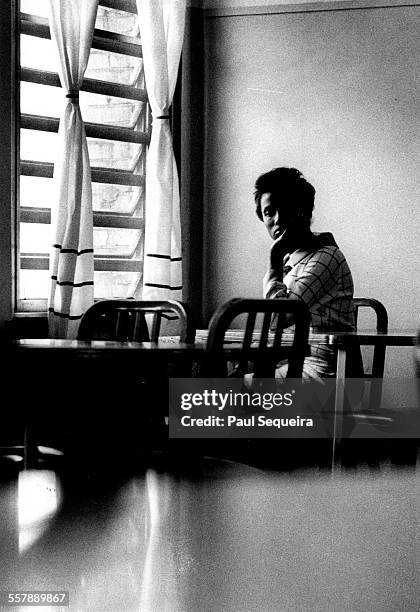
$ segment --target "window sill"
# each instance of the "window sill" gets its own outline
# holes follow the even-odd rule
[[[34,318],[46,319],[47,317],[47,313],[46,311],[32,312],[27,312],[22,311],[18,312],[14,312],[13,319],[17,319]]]

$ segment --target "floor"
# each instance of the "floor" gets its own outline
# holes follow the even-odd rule
[[[46,590],[69,591],[69,607],[42,607],[37,610],[91,612],[164,612],[329,612],[417,612],[420,598],[419,557],[420,477],[415,466],[397,467],[385,462],[374,468],[365,465],[332,473],[315,467],[291,471],[263,470],[236,462],[204,457],[178,462],[157,454],[144,465],[125,471],[99,470],[87,471],[50,469],[3,471],[0,495],[1,590]]]

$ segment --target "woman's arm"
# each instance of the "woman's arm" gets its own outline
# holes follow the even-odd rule
[[[273,244],[270,250],[269,267],[263,279],[263,295],[265,299],[271,299],[288,298],[288,290],[283,281],[283,260],[288,250],[286,230]],[[292,314],[284,316],[284,327],[288,327],[294,323],[293,316]],[[273,322],[277,320],[274,318]]]
[[[264,297],[270,299],[275,299],[285,297],[292,299],[303,301],[310,309],[326,295],[334,286],[337,282],[337,271],[341,263],[339,248],[333,249],[328,248],[316,251],[307,263],[299,277],[295,279],[289,290],[287,288],[282,279],[282,271],[280,276],[279,269],[271,267],[272,260],[270,258],[270,267],[264,278]],[[293,324],[293,315],[287,315],[283,326],[287,327]]]
[[[263,296],[267,299],[273,299],[281,297],[287,297],[287,288],[283,281],[283,261],[284,257],[288,251],[287,230],[285,230],[279,238],[275,240],[270,250],[269,267],[263,279]]]

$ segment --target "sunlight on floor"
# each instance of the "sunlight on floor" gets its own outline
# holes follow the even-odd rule
[[[27,551],[42,535],[47,529],[58,510],[61,504],[61,489],[60,484],[55,473],[47,470],[29,470],[20,472],[18,483],[18,517],[19,539],[19,554]]]

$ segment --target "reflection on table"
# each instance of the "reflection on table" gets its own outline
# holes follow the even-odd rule
[[[384,469],[376,472],[352,472],[334,477],[307,471],[290,476],[264,472],[238,464],[206,458],[197,463],[175,469],[158,460],[146,470],[111,484],[103,473],[100,479],[62,480],[51,472],[23,472],[17,481],[4,484],[0,492],[0,503],[10,509],[4,517],[10,534],[18,533],[14,555],[9,551],[2,573],[1,588],[70,590],[70,611],[87,612],[111,611],[230,612],[264,611],[323,612],[327,610],[355,612],[416,611],[420,594],[417,563],[419,507],[419,475],[414,471]],[[33,513],[24,510],[22,506],[30,503]]]

